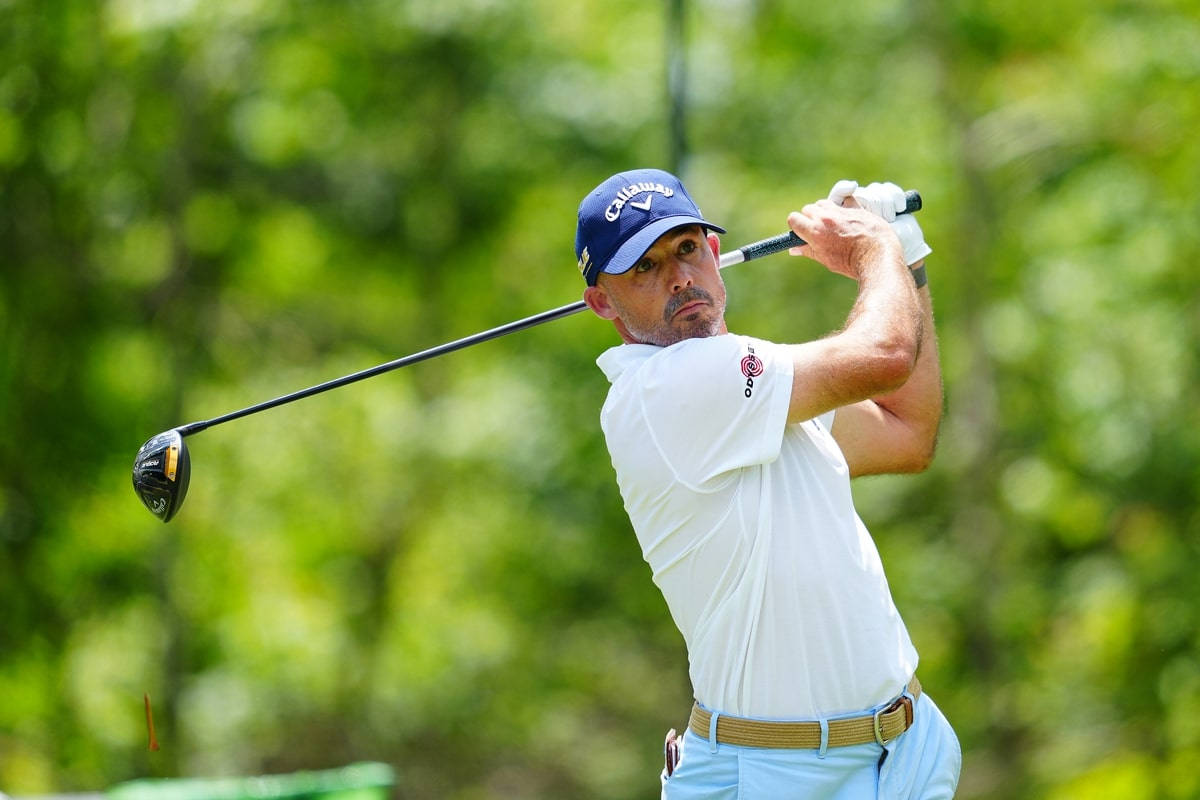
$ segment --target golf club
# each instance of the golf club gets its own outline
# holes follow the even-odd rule
[[[190,459],[184,437],[217,425],[302,399],[390,371],[577,313],[585,309],[586,305],[582,300],[412,354],[357,372],[207,420],[193,422],[158,434],[143,444],[135,458],[132,475],[135,492],[148,509],[165,523],[173,518],[184,502],[190,481]],[[803,245],[804,241],[790,231],[722,254],[719,264],[720,269]],[[922,203],[919,192],[909,191],[906,197],[906,214],[920,210]]]

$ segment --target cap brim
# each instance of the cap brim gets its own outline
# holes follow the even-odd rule
[[[690,225],[698,225],[721,234],[727,233],[725,229],[693,215],[680,215],[661,218],[640,229],[621,246],[599,272],[617,275],[629,271],[662,234],[675,228]]]

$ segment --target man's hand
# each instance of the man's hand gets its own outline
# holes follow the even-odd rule
[[[897,234],[903,246],[905,264],[912,267],[933,251],[925,242],[920,226],[911,214],[902,214],[906,206],[905,192],[894,183],[872,183],[862,188],[853,180],[839,180],[831,189],[828,199],[837,205],[861,208],[886,220]]]
[[[820,200],[790,214],[787,221],[794,233],[806,243],[789,251],[792,255],[802,255],[818,261],[831,271],[861,281],[864,270],[884,264],[893,259],[900,262],[902,254],[899,240],[881,216],[853,207],[844,207],[829,200]]]

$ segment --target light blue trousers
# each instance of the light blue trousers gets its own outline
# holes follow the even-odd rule
[[[662,774],[662,800],[828,800],[947,800],[953,797],[958,781],[962,761],[959,741],[947,720],[927,694],[922,693],[915,704],[913,727],[883,747],[873,743],[828,749],[822,756],[817,750],[756,748],[714,743],[687,730],[683,739],[681,760],[671,777]]]

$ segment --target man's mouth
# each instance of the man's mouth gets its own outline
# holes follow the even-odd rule
[[[712,299],[704,290],[694,288],[673,298],[667,305],[664,316],[670,321],[681,315],[687,316],[700,311],[703,306],[711,305]]]

